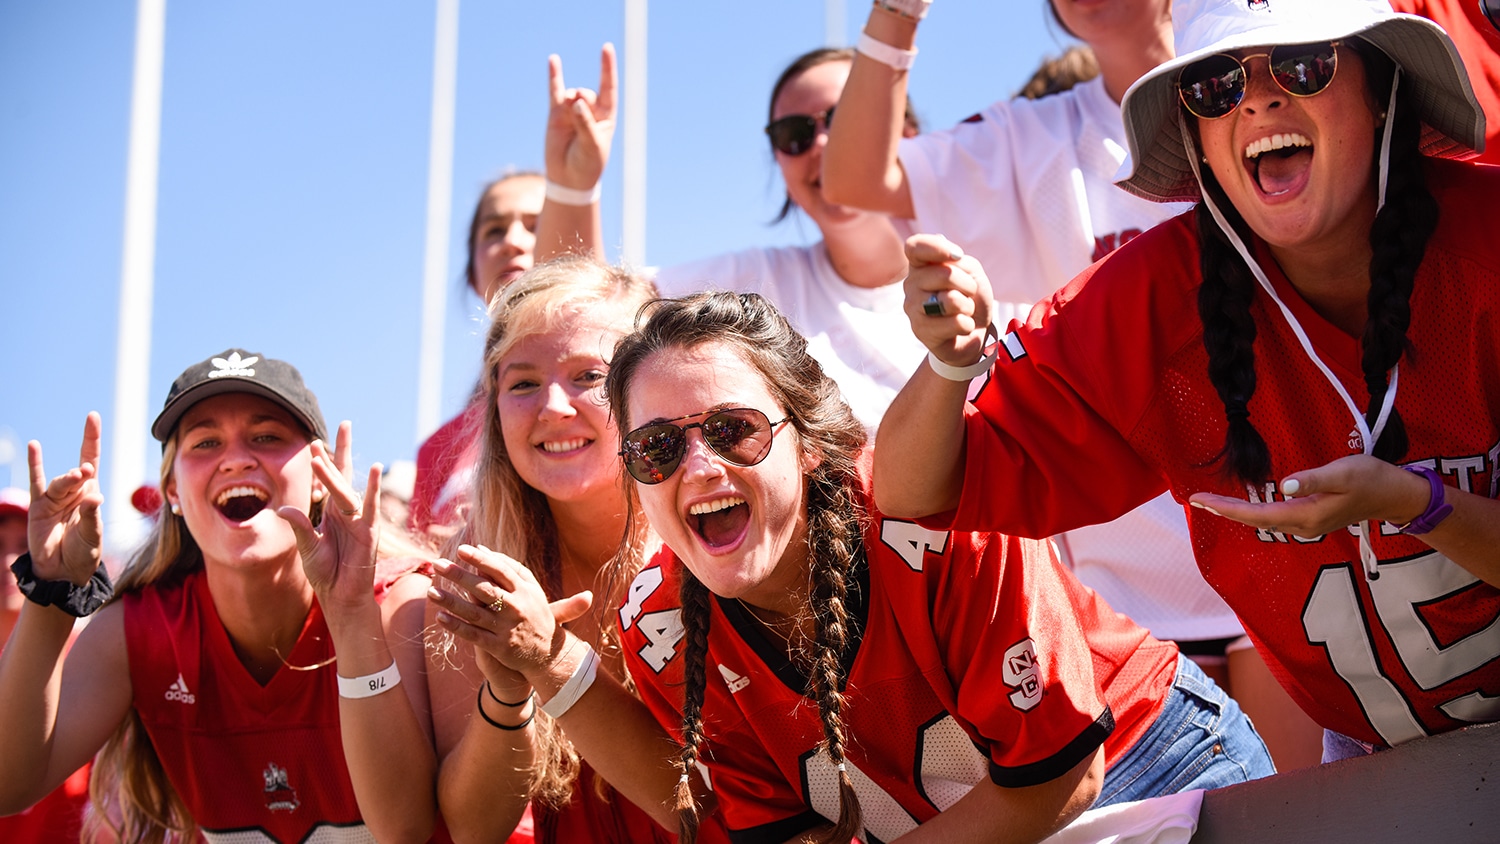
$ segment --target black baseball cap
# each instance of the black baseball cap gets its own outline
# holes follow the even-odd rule
[[[306,387],[298,370],[288,363],[236,348],[232,348],[188,368],[173,382],[164,406],[151,428],[152,435],[164,443],[174,430],[181,416],[192,406],[205,398],[226,393],[243,392],[262,396],[282,406],[296,418],[318,439],[327,440],[326,426],[315,395]]]

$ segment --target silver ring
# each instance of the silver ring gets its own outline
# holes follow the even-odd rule
[[[922,305],[924,314],[931,317],[941,317],[946,315],[943,303],[940,299],[938,292],[932,292]]]

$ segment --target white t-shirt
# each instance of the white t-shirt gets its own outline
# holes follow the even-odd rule
[[[676,297],[708,289],[758,293],[773,303],[808,341],[809,351],[840,388],[856,416],[873,433],[888,406],[926,356],[926,348],[915,338],[903,309],[903,288],[899,282],[872,289],[847,284],[835,271],[823,244],[751,249],[660,269],[655,282],[663,296]]]
[[[1095,261],[1138,234],[1192,207],[1188,203],[1164,204],[1144,200],[1115,187],[1113,180],[1126,153],[1120,107],[1109,98],[1099,77],[1040,100],[1002,100],[949,129],[902,140],[898,156],[905,171],[919,231],[943,234],[982,262],[999,300],[1030,304],[1043,299]]]
[[[1003,325],[1010,317],[1024,318],[1030,304],[1043,299],[1094,262],[1142,232],[1191,208],[1189,203],[1153,203],[1120,190],[1112,182],[1126,154],[1120,109],[1106,94],[1100,77],[1038,100],[1018,99],[998,102],[953,128],[902,140],[898,154],[906,174],[919,231],[942,233],[982,263],[1001,305],[996,323]],[[1066,533],[1056,540],[1080,579],[1159,638],[1182,640],[1229,638],[1243,631],[1232,611],[1204,580],[1196,567],[1182,506],[1165,494],[1112,522]]]

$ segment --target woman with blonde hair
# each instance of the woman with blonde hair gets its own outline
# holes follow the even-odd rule
[[[189,368],[175,382],[151,433],[163,443],[161,486],[168,507],[115,586],[101,566],[100,417],[88,414],[78,466],[47,482],[39,443],[30,443],[29,553],[12,567],[29,599],[0,661],[0,714],[8,727],[0,738],[0,812],[16,812],[43,796],[96,752],[87,838],[151,843],[174,839],[304,841],[335,832],[348,841],[423,841],[435,824],[435,762],[428,728],[419,634],[425,577],[377,578],[379,465],[372,467],[364,501],[349,485],[350,426],[342,425],[332,454],[316,399],[293,366],[233,348]],[[68,636],[81,616],[93,618],[64,657]]]
[[[506,612],[523,597],[501,594],[489,580],[463,579],[507,559],[523,560],[548,601],[574,595],[553,607],[574,634],[607,655],[605,671],[621,680],[625,676],[601,613],[584,613],[625,530],[627,506],[617,459],[618,434],[602,393],[612,348],[630,327],[634,313],[656,294],[649,280],[578,257],[538,266],[504,289],[494,303],[481,378],[484,410],[469,515],[452,545],[455,564],[438,562],[438,574],[463,588],[432,593],[435,623],[473,645],[474,660],[443,652],[433,654],[432,682],[440,767],[439,798],[451,833],[457,841],[492,841],[513,828],[530,800],[539,842],[668,840],[664,830],[584,765],[551,714],[538,704],[528,681],[495,658],[513,632]]]

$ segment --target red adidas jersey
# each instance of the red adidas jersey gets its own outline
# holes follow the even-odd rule
[[[1225,439],[1224,409],[1209,381],[1196,300],[1200,276],[1194,218],[1189,213],[1159,226],[1092,267],[1005,336],[999,361],[967,414],[967,471],[959,510],[926,523],[1044,535],[1114,518],[1169,487],[1180,503],[1199,490],[1262,501],[1282,495],[1274,483],[1255,489],[1221,475],[1213,462]],[[1257,529],[1189,507],[1195,553],[1206,579],[1234,609],[1282,684],[1320,725],[1369,742],[1388,745],[1500,716],[1500,593],[1414,538],[1381,526],[1373,541],[1381,577],[1368,582],[1361,569],[1356,527],[1309,539]],[[1396,406],[1410,433],[1406,461],[1436,468],[1449,485],[1494,498],[1500,490],[1500,244],[1489,222],[1494,198],[1500,195],[1500,168],[1432,160],[1427,182],[1443,210],[1415,282],[1408,336],[1415,353],[1401,360]],[[1346,405],[1305,354],[1277,307],[1258,291],[1251,310],[1258,330],[1254,348],[1258,386],[1249,405],[1251,421],[1269,445],[1273,479],[1362,451],[1362,441]],[[1259,261],[1325,361],[1361,410],[1369,402],[1360,367],[1360,343],[1324,320],[1295,293],[1262,243],[1256,245]]]
[[[848,763],[870,835],[889,841],[952,805],[983,777],[1014,788],[1046,782],[1068,771],[1103,744],[1109,764],[1130,748],[1159,715],[1176,667],[1176,650],[1114,612],[1063,568],[1047,543],[998,535],[941,532],[873,514],[865,539],[867,565],[860,568],[849,599],[855,630],[849,649],[845,710]],[[804,694],[806,679],[735,600],[712,601],[703,719],[706,740],[701,757],[734,840],[782,840],[838,815],[837,775],[821,745],[823,734],[816,704]],[[619,616],[627,664],[644,700],[665,728],[680,736],[683,673],[679,592],[680,561],[666,548],[635,578]]]
[[[341,744],[332,639],[316,601],[287,663],[263,688],[243,668],[216,613],[202,568],[177,585],[155,585],[124,596],[126,637],[135,708],[171,782],[207,839],[245,842],[374,841],[362,823]],[[290,666],[322,666],[314,670],[295,670]]]

